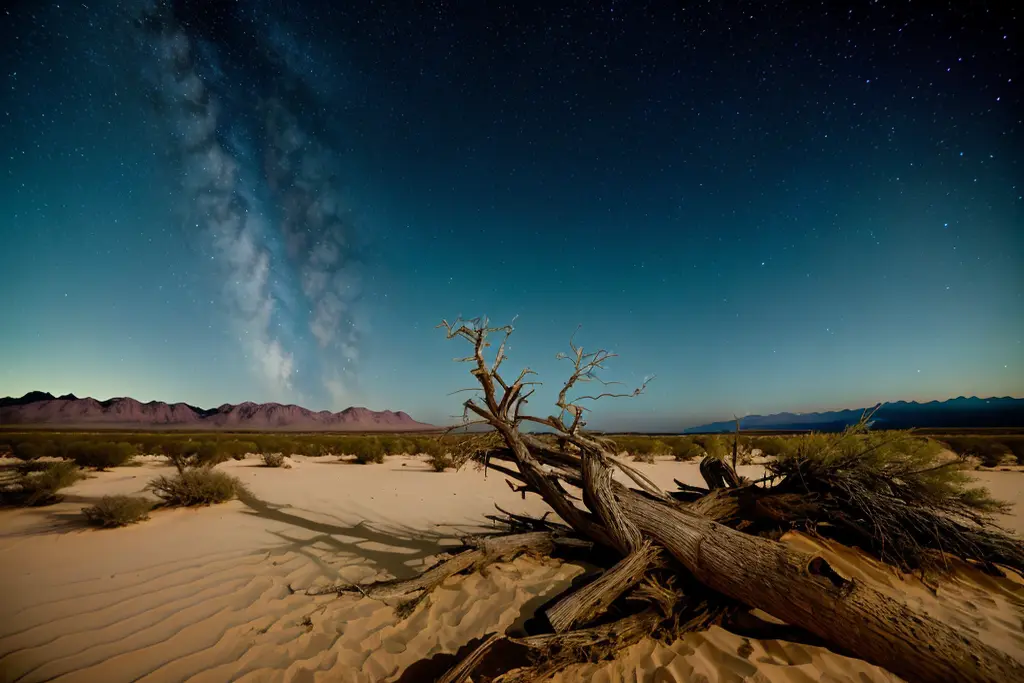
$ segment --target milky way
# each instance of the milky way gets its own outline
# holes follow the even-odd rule
[[[223,279],[225,300],[240,344],[253,369],[276,395],[304,401],[328,393],[334,404],[341,404],[356,376],[360,334],[352,313],[359,297],[360,282],[351,214],[346,210],[336,152],[318,140],[286,101],[301,79],[293,59],[278,58],[274,48],[285,40],[279,24],[274,24],[274,40],[248,44],[262,50],[276,65],[273,78],[245,79],[246,67],[232,62],[227,45],[189,33],[190,14],[175,11],[173,3],[142,4],[136,18],[139,41],[152,61],[141,66],[153,86],[158,106],[180,160],[186,206],[185,230],[194,230],[204,253]],[[279,330],[304,323],[318,345],[317,363],[295,357],[306,352],[301,343],[290,347]],[[302,301],[285,306],[296,282]]]

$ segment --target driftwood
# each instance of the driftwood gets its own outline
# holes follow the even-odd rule
[[[479,385],[479,396],[464,403],[468,424],[483,424],[493,429],[503,445],[488,452],[483,463],[504,475],[518,492],[540,495],[560,519],[552,520],[506,515],[510,528],[531,531],[487,540],[412,580],[359,589],[374,598],[421,596],[447,577],[520,552],[550,553],[572,535],[616,559],[598,579],[563,597],[545,611],[554,633],[512,639],[496,633],[441,679],[447,683],[465,680],[494,644],[504,638],[543,654],[535,665],[506,672],[498,681],[532,681],[575,661],[608,655],[647,635],[674,637],[688,629],[704,627],[741,607],[759,609],[835,649],[883,667],[911,682],[944,683],[951,680],[996,683],[1024,679],[1024,665],[982,641],[975,633],[960,631],[836,571],[823,557],[795,551],[756,532],[779,528],[780,519],[818,520],[812,514],[823,509],[814,492],[767,488],[739,479],[734,468],[722,460],[704,459],[700,469],[708,488],[681,485],[678,492],[663,492],[634,468],[616,459],[611,442],[584,432],[584,402],[610,397],[639,395],[647,383],[630,393],[607,392],[571,397],[581,384],[600,380],[596,374],[613,355],[605,351],[586,353],[570,339],[572,372],[555,399],[559,414],[540,418],[522,410],[533,391],[528,369],[509,382],[500,374],[511,326],[496,328],[477,320],[442,324],[449,338],[461,337],[472,345],[471,372]],[[991,548],[1003,559],[1024,564],[1024,553],[1011,538],[964,526],[961,555]],[[520,430],[523,424],[541,425],[557,433],[557,444]],[[484,357],[493,334],[504,334],[492,361]],[[630,488],[612,477],[617,468],[634,484]],[[569,489],[581,489],[581,508]]]

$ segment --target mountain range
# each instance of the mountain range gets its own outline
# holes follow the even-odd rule
[[[312,431],[419,431],[437,429],[432,425],[418,422],[404,412],[374,411],[361,407],[351,407],[336,413],[325,411],[315,412],[296,405],[284,405],[276,403],[257,403],[225,404],[213,409],[203,409],[183,403],[170,404],[158,401],[144,403],[128,397],[113,398],[103,401],[68,394],[56,397],[46,392],[33,391],[21,397],[0,398],[0,425],[29,425],[59,427],[197,429]]]
[[[873,415],[872,427],[877,429],[942,428],[997,428],[1024,427],[1024,399],[1008,397],[958,397],[944,401],[932,401],[924,403],[902,401],[883,403]],[[803,413],[786,412],[768,415],[752,415],[741,418],[739,428],[749,430],[794,430],[839,431],[857,422],[867,408],[823,412]],[[702,433],[731,432],[735,430],[735,420],[730,420],[706,424],[686,429],[683,433]]]

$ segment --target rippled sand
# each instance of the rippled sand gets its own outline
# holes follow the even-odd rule
[[[473,470],[435,474],[416,458],[394,457],[384,464],[364,466],[296,457],[291,469],[264,469],[254,459],[222,465],[245,481],[255,497],[205,509],[155,511],[149,521],[123,529],[98,531],[81,527],[78,510],[104,493],[139,493],[150,478],[168,469],[156,459],[95,476],[70,488],[65,502],[49,508],[0,511],[0,681],[38,681],[397,681],[411,665],[441,653],[453,653],[481,636],[521,624],[537,606],[566,588],[582,569],[574,565],[521,558],[469,576],[450,578],[404,620],[382,603],[355,595],[308,597],[302,591],[315,584],[412,575],[460,535],[477,530],[494,506],[537,514],[546,509],[535,496],[522,501],[499,476]],[[897,678],[870,665],[815,647],[771,640],[751,640],[715,628],[688,635],[669,646],[646,640],[621,653],[615,661],[574,667],[553,681],[891,681]],[[1024,660],[1024,581],[993,578],[963,567],[954,580],[930,587],[843,546],[824,546],[804,536],[790,533],[784,540],[801,549],[824,553],[840,573],[862,579],[941,618],[985,633],[986,640]],[[664,462],[643,467],[659,484],[670,487],[672,478],[699,482],[696,465]],[[1024,473],[985,473],[1007,492],[1021,496]]]

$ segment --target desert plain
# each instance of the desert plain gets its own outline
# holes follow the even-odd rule
[[[217,465],[242,480],[249,491],[241,499],[210,507],[155,510],[147,522],[116,529],[94,529],[83,525],[81,509],[108,494],[143,495],[147,482],[170,469],[165,457],[138,456],[134,465],[95,473],[65,490],[63,501],[47,507],[0,510],[0,681],[204,682],[433,681],[455,662],[455,655],[493,632],[524,633],[538,609],[588,571],[586,565],[524,557],[486,567],[481,572],[449,578],[404,618],[382,602],[355,593],[309,596],[306,589],[330,584],[412,576],[468,534],[493,530],[486,518],[498,505],[509,511],[538,515],[547,509],[537,496],[514,493],[500,474],[469,464],[457,471],[434,472],[422,456],[390,456],[381,464],[358,465],[343,458],[288,457],[288,468],[267,468],[256,456]],[[550,680],[612,682],[750,681],[783,683],[900,681],[882,669],[818,646],[741,637],[716,626],[666,644],[645,638],[610,661],[577,665]],[[797,548],[822,553],[837,570],[983,637],[985,641],[1024,662],[1024,579],[1011,571],[1000,579],[958,562],[939,582],[901,573],[856,550],[790,531],[781,540]],[[972,475],[996,497],[1016,503],[1012,514],[999,516],[999,523],[1018,534],[1024,532],[1024,471],[973,471]],[[674,481],[701,484],[697,463],[660,459],[635,465],[658,485],[671,490]],[[764,472],[758,465],[746,465],[738,473],[753,478]]]

